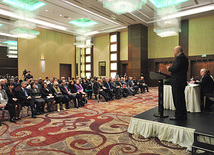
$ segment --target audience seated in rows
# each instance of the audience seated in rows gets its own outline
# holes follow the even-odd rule
[[[20,112],[22,109],[22,107],[31,107],[31,114],[32,118],[36,118],[36,116],[44,113],[54,111],[54,105],[56,105],[57,111],[69,109],[69,103],[73,102],[74,108],[78,108],[87,105],[87,99],[89,100],[93,98],[93,94],[95,97],[95,99],[102,97],[104,98],[106,102],[114,100],[113,98],[117,99],[121,99],[121,97],[127,97],[131,95],[138,93],[138,89],[141,88],[140,84],[146,82],[138,82],[131,77],[126,82],[126,78],[98,78],[96,77],[88,79],[84,78],[72,78],[72,80],[66,80],[65,77],[61,77],[59,80],[55,78],[50,78],[46,77],[44,81],[40,78],[33,81],[33,77],[29,71],[25,79],[27,81],[18,80],[18,78],[14,79],[0,79],[0,109],[8,109],[10,116],[10,121],[14,123],[21,119]]]

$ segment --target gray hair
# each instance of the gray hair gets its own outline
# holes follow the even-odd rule
[[[206,74],[207,74],[208,70],[204,68],[202,68],[201,71],[202,71]]]
[[[21,85],[27,83],[27,81],[23,81],[21,84]]]

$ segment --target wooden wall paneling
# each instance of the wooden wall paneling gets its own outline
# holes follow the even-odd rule
[[[142,72],[146,75],[143,76],[147,77],[148,75],[147,65],[148,53],[148,28],[145,26],[141,24],[138,24],[134,25],[130,25],[128,28],[128,75],[131,76],[135,77],[138,79],[139,79]]]

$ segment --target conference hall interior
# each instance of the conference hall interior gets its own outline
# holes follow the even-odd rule
[[[33,154],[38,155],[117,155],[210,155],[214,155],[214,12],[214,0],[0,0],[0,155],[26,155]]]

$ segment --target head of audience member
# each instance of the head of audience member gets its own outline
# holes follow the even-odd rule
[[[134,79],[130,76],[129,79],[130,80]]]
[[[5,85],[5,80],[3,79],[0,80],[0,85]]]
[[[106,82],[109,82],[111,80],[108,78],[106,78]]]
[[[94,78],[91,78],[90,81],[93,82],[94,80]]]
[[[2,90],[2,86],[0,84],[0,90]]]
[[[84,80],[81,82],[86,83],[86,79],[82,79]]]
[[[41,86],[43,88],[47,89],[47,83],[43,82]]]
[[[76,84],[80,84],[80,80],[78,78],[76,81]]]
[[[116,78],[112,78],[112,81],[115,82],[116,82]]]
[[[145,77],[141,76],[141,80],[145,79],[143,78]]]
[[[38,79],[37,79],[34,81],[36,85],[39,83]]]
[[[112,77],[109,77],[109,81],[112,81]]]
[[[65,80],[65,77],[61,77],[61,80]]]
[[[11,92],[14,88],[14,84],[12,83],[7,83],[7,87]]]
[[[54,79],[53,81],[53,78],[50,78],[50,82],[53,83]]]
[[[25,81],[21,82],[21,86],[22,88],[26,88],[27,87],[27,83],[28,82]]]
[[[31,83],[31,87],[32,89],[36,89],[37,87],[35,83],[33,83],[35,82]]]
[[[117,80],[119,83],[121,79],[119,78]]]
[[[14,83],[14,79],[10,79],[9,82],[10,83]]]
[[[121,81],[125,81],[125,78],[123,77],[121,77]]]
[[[54,79],[54,82],[58,82],[58,79]]]
[[[181,46],[176,46],[173,51],[174,57],[177,57],[181,52],[182,54],[183,50]]]
[[[102,80],[102,81],[106,81],[106,80],[105,76]]]
[[[64,85],[66,85],[66,81],[64,80],[62,80],[61,84]]]
[[[44,79],[48,81],[50,79],[47,77]]]
[[[74,80],[70,80],[69,85],[74,85],[74,83],[75,85]]]
[[[53,85],[55,88],[58,88],[59,83],[56,81],[55,81]]]
[[[203,77],[206,73],[207,75],[207,70],[204,68],[203,67],[200,71],[200,75]]]
[[[42,83],[43,79],[42,81],[42,77],[39,77],[39,82]]]
[[[72,80],[70,79],[72,78],[68,77],[68,81]]]
[[[30,75],[31,73],[31,71],[27,71],[29,72],[26,74]]]

